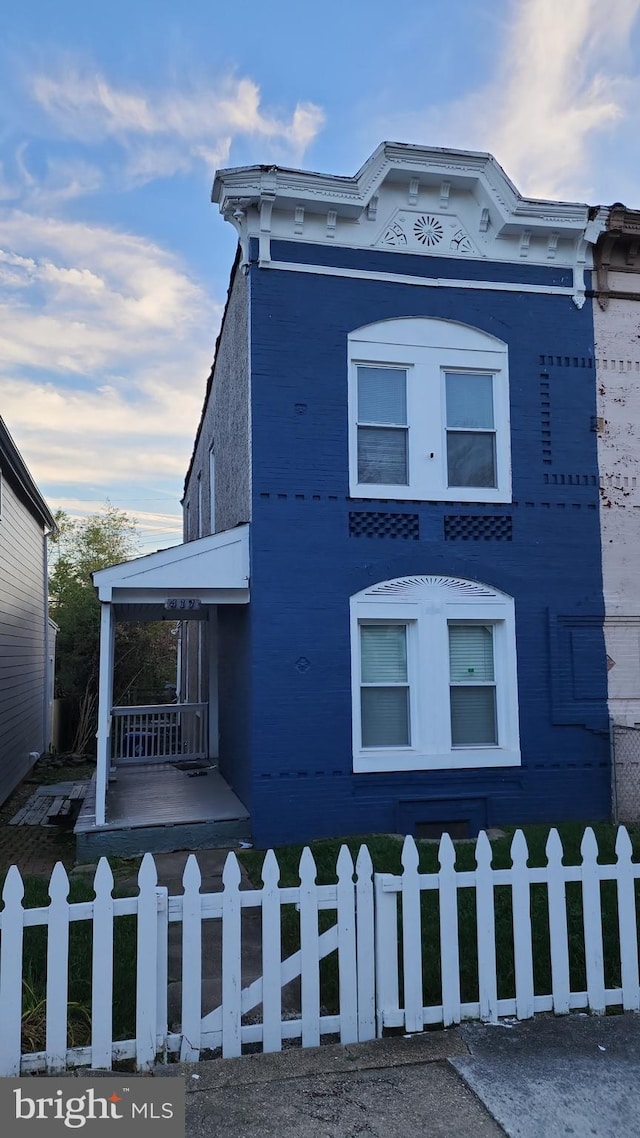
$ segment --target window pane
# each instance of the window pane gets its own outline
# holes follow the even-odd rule
[[[409,692],[407,687],[374,687],[361,689],[361,707],[362,741],[363,747],[398,746],[406,746],[410,744],[409,729]]]
[[[447,439],[448,486],[453,487],[496,487],[495,435],[490,432],[477,433],[469,431],[461,432],[448,431]]]
[[[358,427],[358,482],[363,483],[398,485],[408,485],[407,466],[407,429]]]
[[[493,682],[494,678],[493,643],[493,630],[491,626],[468,625],[457,625],[449,624],[450,681],[454,682],[466,682],[470,683]]]
[[[479,428],[490,429],[494,428],[493,405],[493,377],[489,375],[447,373],[445,378],[446,388],[447,428]]]
[[[358,421],[364,423],[375,423],[404,426],[407,422],[406,403],[406,371],[388,368],[358,367]]]
[[[491,686],[460,686],[450,688],[451,706],[451,729],[453,746],[497,745],[495,688]]]
[[[406,625],[362,625],[360,629],[361,639],[361,670],[363,683],[406,683],[407,677]]]

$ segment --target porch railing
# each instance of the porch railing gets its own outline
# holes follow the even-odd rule
[[[111,714],[111,763],[116,764],[165,762],[178,757],[182,759],[204,759],[208,754],[207,703],[183,703],[177,704],[126,706],[113,707]]]

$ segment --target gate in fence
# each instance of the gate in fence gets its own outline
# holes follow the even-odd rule
[[[439,843],[437,872],[420,873],[418,850],[412,838],[404,840],[401,874],[374,873],[368,849],[361,846],[355,865],[346,846],[339,853],[334,884],[318,884],[316,866],[308,848],[301,857],[298,886],[280,886],[278,861],[271,850],[264,860],[261,889],[242,888],[240,866],[233,852],[227,856],[221,893],[202,893],[198,860],[191,854],[185,867],[182,895],[171,896],[159,886],[152,855],[143,858],[135,897],[114,897],[113,875],[103,858],[94,879],[95,900],[70,903],[68,877],[60,864],[51,875],[48,907],[24,908],[24,886],[15,866],[6,877],[0,921],[0,1076],[80,1066],[109,1069],[115,1060],[132,1059],[140,1071],[171,1055],[189,1061],[218,1048],[224,1057],[241,1055],[243,1044],[259,1043],[266,1052],[279,1050],[287,1039],[312,1047],[329,1035],[348,1043],[374,1038],[391,1026],[415,1033],[430,1024],[450,1025],[466,1018],[529,1017],[539,1010],[562,1014],[581,1007],[598,1013],[615,1004],[626,1010],[640,1009],[636,886],[640,873],[626,829],[618,830],[615,862],[600,865],[594,832],[584,831],[580,864],[565,865],[558,832],[550,831],[544,866],[529,866],[525,835],[516,833],[511,846],[511,867],[494,868],[490,842],[482,833],[475,847],[475,869],[457,870],[454,846],[446,834]],[[203,1008],[203,978],[210,955],[218,953],[220,990],[211,1009]],[[28,995],[31,1010],[34,994],[42,1009],[42,1039],[25,1038],[24,1019]],[[69,1031],[80,990],[86,991],[86,1038],[78,1044]],[[180,1001],[169,1011],[169,956],[180,958]],[[129,1017],[114,1018],[123,1001],[120,988],[135,977]],[[283,991],[294,989],[284,1011]]]

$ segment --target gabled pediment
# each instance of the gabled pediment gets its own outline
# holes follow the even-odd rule
[[[216,603],[215,591],[247,591],[249,583],[249,526],[244,525],[232,530],[219,533],[150,554],[94,573],[93,581],[101,601],[152,603],[173,596],[190,595],[205,602]]]

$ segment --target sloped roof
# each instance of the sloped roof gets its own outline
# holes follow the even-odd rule
[[[148,603],[157,603],[172,597],[180,598],[190,595],[212,603],[217,601],[216,593],[247,593],[249,585],[249,525],[245,525],[219,533],[150,554],[93,573],[93,581],[101,601]]]
[[[37,487],[2,417],[0,417],[0,470],[12,482],[31,512],[46,527],[52,531],[56,530],[55,520],[48,506]]]

